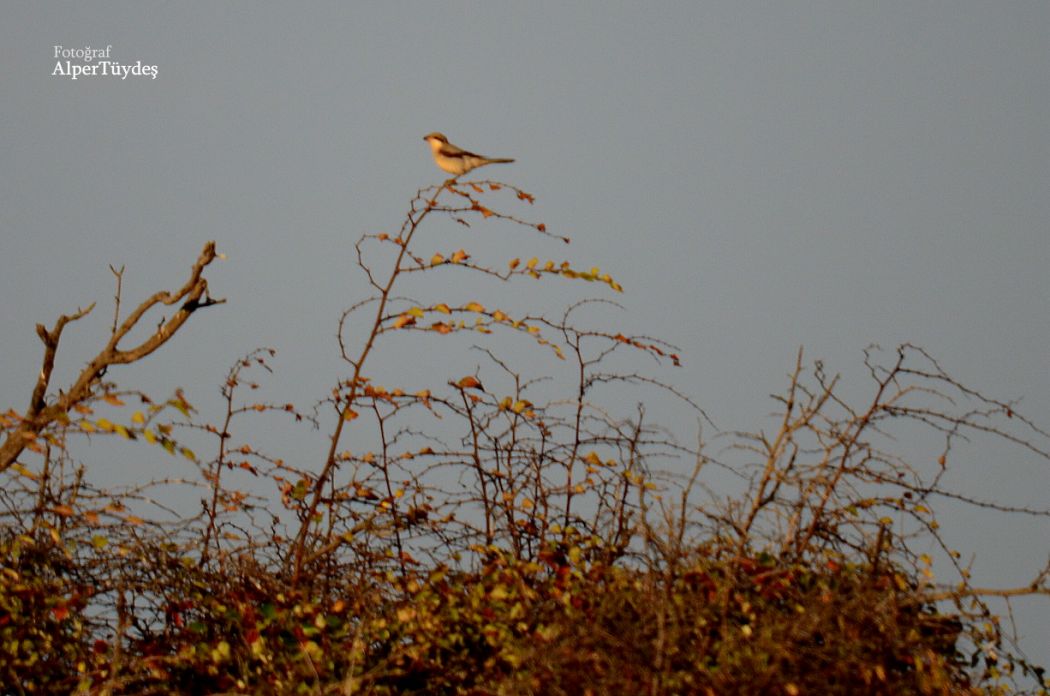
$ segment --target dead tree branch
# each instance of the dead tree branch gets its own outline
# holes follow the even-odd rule
[[[94,303],[70,315],[61,315],[51,330],[39,323],[36,328],[45,348],[42,366],[27,410],[20,422],[20,427],[9,434],[0,447],[0,473],[12,466],[27,446],[52,424],[66,416],[72,408],[93,396],[100,381],[110,366],[137,362],[151,354],[167,342],[197,309],[226,301],[213,299],[208,294],[208,285],[202,271],[217,257],[214,242],[208,242],[197,259],[185,284],[175,291],[158,291],[141,303],[120,325],[115,327],[108,342],[80,373],[74,383],[49,404],[47,397],[61,335],[66,325],[87,315],[95,307]],[[172,306],[180,303],[179,309],[169,318],[163,321],[151,335],[133,348],[121,349],[119,344],[137,325],[148,311],[158,305]]]

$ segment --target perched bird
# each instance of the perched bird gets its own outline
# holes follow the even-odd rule
[[[512,163],[514,159],[504,158],[489,158],[462,149],[450,143],[445,135],[437,132],[433,132],[423,137],[430,145],[436,165],[441,169],[455,176],[459,176],[481,166],[494,163]]]

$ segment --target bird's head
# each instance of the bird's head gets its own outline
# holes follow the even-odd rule
[[[439,132],[432,132],[423,137],[423,141],[424,140],[431,143],[438,142],[436,143],[447,144],[448,140],[446,136]]]

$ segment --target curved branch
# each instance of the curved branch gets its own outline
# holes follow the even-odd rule
[[[197,309],[226,301],[212,299],[207,292],[207,282],[202,272],[217,256],[214,242],[207,242],[191,271],[190,277],[182,287],[173,292],[159,291],[140,304],[112,334],[107,344],[86,366],[69,389],[60,392],[60,396],[50,405],[45,401],[62,332],[66,325],[87,315],[93,309],[94,304],[71,315],[61,315],[50,332],[42,325],[37,325],[37,332],[45,346],[42,368],[33,392],[29,407],[17,430],[9,434],[0,447],[0,473],[13,465],[29,443],[54,422],[66,416],[71,409],[93,396],[102,377],[111,365],[134,363],[153,353],[170,339]],[[183,303],[172,317],[161,323],[155,331],[138,345],[128,349],[121,349],[118,344],[135,328],[146,312],[158,304],[173,305]]]

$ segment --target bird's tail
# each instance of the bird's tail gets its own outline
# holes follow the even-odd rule
[[[493,159],[489,159],[487,163],[512,163],[516,160],[509,158],[495,158]]]

